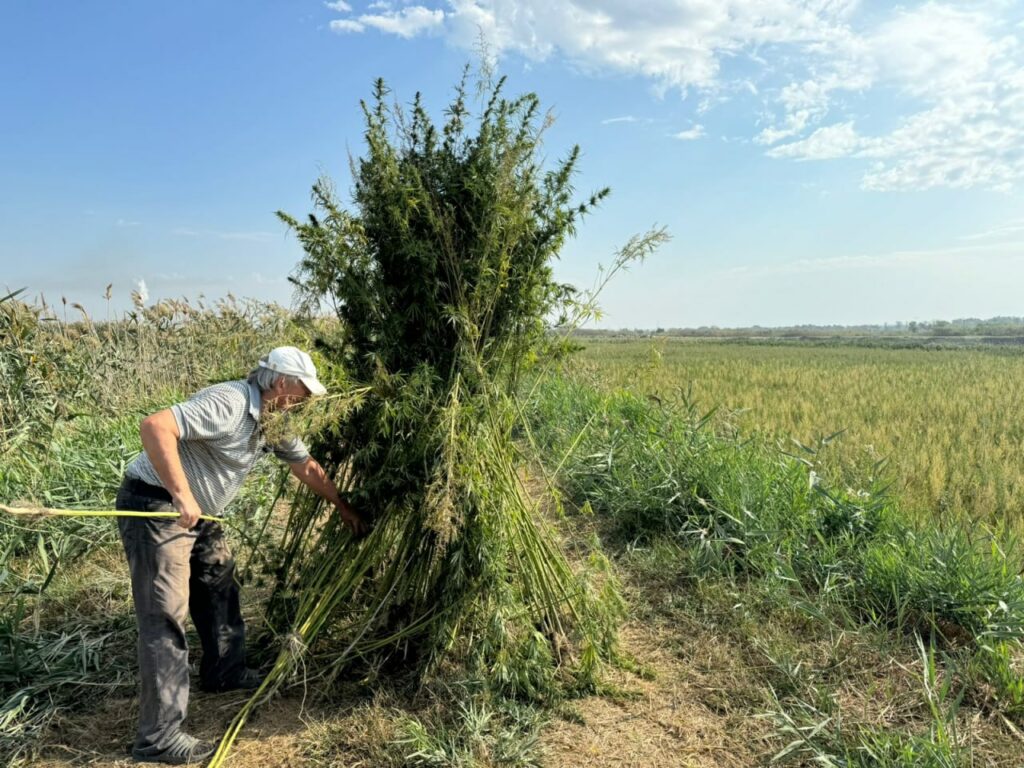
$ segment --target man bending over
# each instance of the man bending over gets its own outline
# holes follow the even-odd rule
[[[219,523],[199,519],[200,515],[218,516],[230,502],[261,455],[269,451],[288,464],[293,475],[334,506],[356,534],[363,533],[364,522],[339,496],[335,485],[297,437],[267,446],[260,426],[264,416],[270,412],[289,408],[311,396],[326,393],[309,355],[292,346],[274,348],[246,378],[205,388],[186,401],[146,417],[140,427],[144,451],[127,469],[115,503],[118,510],[178,511],[178,519],[119,517],[119,529],[129,566],[137,622],[140,687],[139,723],[131,754],[138,761],[180,764],[203,760],[213,753],[215,745],[203,743],[182,730],[189,698],[188,651],[184,621],[189,612],[201,640],[200,687],[206,691],[254,689],[261,683],[261,674],[245,666],[245,626],[239,609],[239,587],[234,574],[234,561]]]

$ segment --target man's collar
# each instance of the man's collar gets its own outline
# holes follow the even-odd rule
[[[249,413],[258,423],[260,420],[262,399],[259,387],[254,383],[248,381],[249,392],[250,396],[249,401]]]

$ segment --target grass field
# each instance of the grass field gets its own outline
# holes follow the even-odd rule
[[[883,458],[906,509],[922,514],[954,515],[1020,524],[1024,521],[1024,354],[1015,348],[930,349],[892,349],[843,345],[772,344],[650,340],[587,342],[578,359],[593,370],[604,386],[628,388],[672,399],[687,391],[703,410],[719,406],[718,424],[735,426],[745,434],[762,433],[788,444],[787,449],[801,453],[790,437],[807,446],[842,429],[844,433],[815,459],[833,476],[862,476]]]
[[[683,342],[664,345],[603,343],[589,346],[523,400],[522,472],[528,484],[554,483],[563,504],[538,512],[559,532],[577,570],[597,569],[620,584],[625,600],[619,662],[605,670],[602,686],[556,702],[489,695],[478,680],[440,674],[421,685],[392,670],[372,668],[325,685],[315,658],[253,719],[228,763],[237,768],[304,765],[449,766],[731,766],[765,765],[1019,768],[1024,747],[1024,561],[1019,539],[968,520],[1017,519],[1020,482],[1014,460],[1021,436],[1014,422],[1023,357],[977,350],[933,351]],[[307,343],[285,316],[264,308],[242,315],[235,306],[173,315],[154,308],[106,327],[40,320],[35,309],[0,305],[0,501],[107,508],[126,462],[140,449],[136,425],[142,415],[213,381],[246,374],[254,351],[281,343]],[[135,718],[134,621],[123,554],[110,519],[30,521],[0,517],[0,766],[129,766],[123,749]],[[229,534],[245,579],[243,605],[255,645],[264,625],[266,565],[279,545],[286,510],[270,506],[281,471],[268,461],[243,489]],[[205,738],[218,739],[245,698],[237,694],[195,695],[189,725]],[[885,493],[871,466],[886,454],[899,489]],[[788,434],[806,444],[845,426],[847,433],[816,453],[797,447]],[[705,424],[700,416],[716,403],[723,407]]]

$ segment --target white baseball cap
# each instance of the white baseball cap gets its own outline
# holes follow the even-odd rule
[[[282,374],[296,377],[305,385],[312,395],[323,395],[328,390],[318,381],[316,370],[311,358],[307,353],[293,346],[275,347],[270,353],[259,361],[259,366],[269,369]]]

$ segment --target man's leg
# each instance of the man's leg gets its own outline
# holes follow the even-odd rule
[[[203,690],[211,691],[233,686],[245,671],[245,627],[240,610],[240,590],[235,573],[235,561],[228,547],[221,524],[211,521],[200,521],[196,527],[199,535],[191,555],[190,612],[202,643],[203,654],[200,666],[200,685]]]
[[[188,650],[184,624],[189,598],[189,562],[196,534],[179,527],[173,519],[119,518],[119,527],[129,566],[138,630],[138,652],[140,687],[139,725],[133,751],[136,757],[155,756],[176,746],[187,711],[189,692]],[[173,509],[168,503],[119,493],[118,509],[138,509],[152,511]]]

